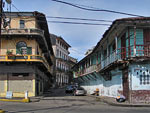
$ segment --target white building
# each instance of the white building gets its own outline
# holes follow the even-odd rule
[[[69,54],[70,54],[68,49],[70,48],[68,47],[72,47],[61,37],[55,36],[57,35],[50,34],[51,39],[52,41],[52,45],[55,57],[56,57],[56,69],[55,84],[57,86],[61,86],[65,85],[69,83],[69,73],[68,73],[70,69],[70,66],[68,60],[69,62]]]

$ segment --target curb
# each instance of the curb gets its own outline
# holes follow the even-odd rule
[[[18,102],[29,103],[31,101],[28,99],[17,100],[11,99],[0,99],[0,101],[11,102]],[[0,111],[0,113],[1,113],[1,112]]]
[[[0,109],[0,113],[4,113],[6,112]]]
[[[93,97],[99,99],[99,101],[100,101],[112,106],[125,107],[150,107],[150,104],[145,105],[143,104],[128,104],[118,103],[114,103],[106,100],[100,97],[97,97],[89,95],[87,96]]]

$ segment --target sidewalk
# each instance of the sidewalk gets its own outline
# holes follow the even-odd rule
[[[88,96],[93,97],[100,101],[113,106],[127,107],[150,107],[150,104],[142,103],[130,103],[127,101],[121,103],[117,102],[115,98],[111,97],[99,96],[92,95],[88,95]]]
[[[31,100],[28,99],[22,98],[10,98],[12,99],[4,98],[0,98],[0,101],[13,102],[22,102],[27,103]],[[0,113],[1,113],[1,112],[0,111]]]

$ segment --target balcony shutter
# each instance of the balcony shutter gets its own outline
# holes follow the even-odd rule
[[[27,47],[27,54],[30,55],[32,54],[32,47]]]
[[[16,54],[21,54],[21,52],[20,48],[16,47]]]

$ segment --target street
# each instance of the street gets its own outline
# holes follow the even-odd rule
[[[70,94],[65,94],[64,91],[65,93],[64,89],[57,89],[57,90],[47,93],[45,97],[42,97],[40,101],[38,102],[25,103],[9,102],[0,102],[0,108],[8,112],[9,113],[149,113],[150,111],[150,109],[149,108],[139,107],[123,107],[111,106],[99,101],[92,97],[84,96],[73,96]],[[49,94],[50,93],[52,94]]]

